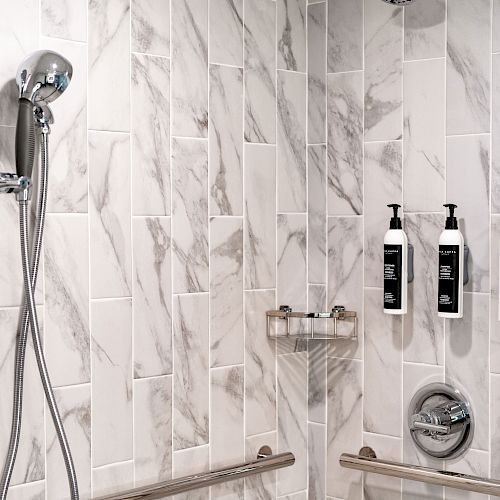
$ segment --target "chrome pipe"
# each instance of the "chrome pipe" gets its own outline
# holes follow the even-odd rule
[[[291,466],[295,463],[295,458],[293,454],[289,452],[275,455],[270,455],[251,461],[243,463],[227,468],[223,468],[208,472],[196,474],[151,485],[137,488],[106,496],[101,496],[93,500],[153,500],[171,496],[178,494],[227,482],[258,474]]]
[[[375,454],[368,451],[369,456],[349,454],[345,453],[341,455],[339,462],[342,467],[372,473],[431,484],[489,495],[496,496],[500,496],[500,481],[449,471],[443,471],[436,469],[426,467],[383,460],[374,457]]]

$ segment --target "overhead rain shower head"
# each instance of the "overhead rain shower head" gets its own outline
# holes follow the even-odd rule
[[[67,59],[55,52],[47,50],[42,50],[31,53],[21,64],[18,69],[16,80],[19,90],[19,98],[27,99],[35,105],[47,105],[59,97],[67,89],[72,77],[72,65]]]
[[[384,2],[399,6],[404,6],[409,4],[414,3],[415,0],[383,0]]]

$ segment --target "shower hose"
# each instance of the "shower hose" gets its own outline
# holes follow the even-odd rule
[[[32,254],[32,262],[30,262],[28,216],[28,201],[19,201],[19,212],[21,251],[25,297],[19,330],[16,341],[15,366],[13,400],[13,408],[11,432],[6,461],[0,481],[0,500],[6,500],[19,445],[21,431],[24,373],[28,328],[31,327],[34,349],[41,380],[64,460],[69,484],[71,500],[78,500],[79,496],[76,473],[70,449],[56,402],[49,376],[44,356],[34,296],[39,267],[44,230],[47,198],[48,159],[48,127],[43,127],[41,135],[41,162],[38,204],[34,235],[34,244]]]

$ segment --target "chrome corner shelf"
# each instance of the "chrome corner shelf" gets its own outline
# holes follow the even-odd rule
[[[335,306],[330,312],[297,312],[287,305],[281,305],[278,310],[271,310],[266,312],[267,322],[267,337],[274,338],[311,339],[316,340],[335,340],[346,339],[353,340],[357,339],[358,333],[358,328],[357,313],[354,311],[347,311],[344,306]],[[339,335],[339,322],[349,321],[352,322],[352,331],[347,335]],[[291,328],[291,320],[296,320],[300,323],[297,329],[297,333],[292,333]],[[272,324],[273,319],[282,321],[285,327],[280,329],[280,322],[273,329]],[[319,332],[316,328],[316,320],[321,320],[324,324],[325,328],[321,328]],[[328,323],[332,324],[330,329]]]

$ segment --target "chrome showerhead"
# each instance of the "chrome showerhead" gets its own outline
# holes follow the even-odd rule
[[[72,73],[72,65],[67,59],[55,52],[47,50],[40,50],[33,53],[26,57],[20,65],[17,72],[16,81],[19,88],[19,98],[27,99],[35,105],[47,105],[59,97],[66,89],[71,81]]]
[[[416,0],[383,0],[384,2],[399,6],[404,6],[412,3]]]

